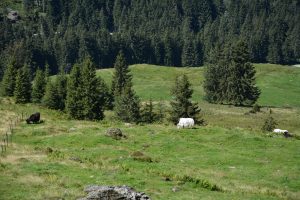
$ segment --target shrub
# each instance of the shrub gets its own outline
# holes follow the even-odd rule
[[[272,132],[277,124],[277,123],[274,118],[270,115],[268,115],[268,117],[266,119],[262,128],[262,131],[268,132]]]
[[[248,112],[252,113],[255,113],[260,112],[260,106],[257,104],[256,104],[251,108],[253,109]]]

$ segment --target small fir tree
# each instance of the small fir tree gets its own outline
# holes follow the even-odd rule
[[[57,110],[60,109],[60,98],[57,89],[56,85],[50,80],[48,80],[46,87],[45,94],[42,100],[42,104],[48,108]]]
[[[29,72],[27,65],[24,65],[23,67],[19,69],[17,75],[16,80],[16,84],[14,93],[15,101],[18,104],[29,103],[31,99],[31,84]]]
[[[15,67],[15,61],[11,61],[6,68],[1,84],[1,95],[4,96],[14,96],[14,94],[16,78],[17,71]]]
[[[147,101],[143,108],[141,112],[141,116],[142,122],[149,123],[153,123],[156,119],[156,115],[153,109],[153,103],[151,98],[148,103]]]
[[[165,111],[164,106],[162,102],[162,100],[160,100],[157,105],[158,112],[157,113],[155,117],[156,117],[156,121],[161,122],[162,122],[165,116]]]
[[[129,73],[128,65],[126,61],[125,57],[122,51],[120,51],[116,59],[114,66],[115,71],[113,77],[112,81],[112,85],[111,92],[114,96],[115,97],[121,94],[128,82],[131,82],[132,77],[131,76]]]
[[[170,118],[172,122],[176,124],[177,123],[179,118],[193,118],[197,124],[201,122],[200,116],[199,118],[200,110],[197,104],[198,103],[192,103],[190,99],[192,97],[193,91],[186,75],[184,75],[176,77],[174,88],[173,86],[171,93],[174,99],[171,103],[172,109],[171,108]]]
[[[269,114],[264,123],[263,128],[262,126],[262,131],[268,132],[272,132],[275,128],[277,124],[277,123],[273,117],[272,118],[271,114]]]
[[[121,95],[117,96],[115,100],[115,113],[118,119],[125,122],[139,122],[140,118],[140,112],[139,99],[136,95],[134,91],[132,90],[131,83],[128,83]]]
[[[35,77],[33,82],[32,93],[32,102],[35,103],[41,103],[43,97],[45,93],[46,83],[44,73],[42,70],[38,69],[36,72]]]

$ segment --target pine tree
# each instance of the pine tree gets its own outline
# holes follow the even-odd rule
[[[171,111],[170,115],[170,119],[173,123],[177,123],[180,117],[181,118],[193,118],[197,124],[201,122],[200,116],[199,118],[200,110],[197,104],[198,103],[194,103],[189,99],[192,97],[193,91],[186,75],[181,76],[176,77],[175,84],[172,88],[171,93],[172,94],[174,99],[171,103],[172,108]]]
[[[156,119],[156,114],[154,112],[153,103],[151,98],[148,103],[147,101],[143,108],[141,112],[141,117],[143,122],[148,123],[153,123]]]
[[[123,121],[126,122],[139,122],[140,118],[140,105],[139,99],[135,93],[132,89],[131,83],[127,83],[127,84],[121,95],[117,96],[115,100],[115,113],[118,119]]]
[[[56,81],[54,86],[56,87],[59,102],[58,103],[58,109],[60,110],[64,110],[65,108],[65,104],[67,93],[67,78],[64,72],[62,70],[58,76],[57,75]]]
[[[35,103],[41,103],[41,101],[45,93],[46,83],[44,73],[42,70],[38,69],[36,72],[35,77],[33,82],[32,93],[32,102]]]
[[[192,37],[187,37],[184,41],[184,43],[182,53],[182,66],[188,67],[195,66],[196,58],[196,52],[195,48],[194,43],[191,38]]]
[[[89,58],[84,61],[81,77],[82,75],[82,85],[83,89],[82,93],[83,97],[82,102],[83,100],[83,114],[85,118],[85,119],[92,120],[96,120],[94,119],[100,120],[104,118],[103,110],[105,102],[105,98],[104,93],[101,87],[102,86],[100,78],[96,78],[96,70],[95,66],[91,61]]]
[[[29,72],[27,65],[24,65],[23,67],[19,69],[17,75],[16,79],[15,92],[14,90],[15,103],[19,103],[21,104],[25,103],[29,103],[31,99],[31,84]]]
[[[205,97],[209,102],[214,103],[226,103],[236,105],[253,105],[256,101],[260,95],[260,91],[255,84],[255,70],[253,66],[249,61],[249,55],[246,44],[242,41],[236,44],[230,48],[225,47],[223,52],[216,50],[215,54],[211,60],[209,65],[205,73],[205,80],[203,86],[206,94]]]
[[[131,76],[129,73],[129,71],[127,63],[124,55],[122,51],[118,53],[114,67],[115,70],[112,81],[112,87],[111,89],[112,93],[115,97],[121,94],[128,82],[131,82],[132,77]]]
[[[48,108],[58,110],[60,109],[60,98],[58,93],[57,88],[55,84],[52,80],[48,80],[46,87],[45,94],[42,100],[42,104]]]
[[[71,71],[67,84],[67,88],[66,107],[66,111],[70,117],[74,118],[75,119],[84,119],[84,108],[83,97],[83,88],[82,86],[83,84],[80,67],[77,63],[76,65],[74,65]]]
[[[231,104],[238,105],[253,105],[259,97],[260,91],[255,84],[255,74],[256,72],[254,66],[249,62],[250,58],[249,57],[249,53],[246,45],[243,41],[239,41],[235,46],[233,46],[231,55],[229,57],[229,65],[227,69],[229,74],[227,80],[228,85],[227,85],[225,98],[226,97],[226,101]]]
[[[262,129],[262,131],[268,132],[272,132],[276,126],[277,124],[276,120],[271,116],[271,112],[266,119],[264,123],[264,124],[261,129]]]
[[[50,67],[48,63],[46,63],[45,68],[45,76],[46,82],[47,80],[51,74]]]
[[[17,71],[15,67],[15,62],[13,61],[11,62],[10,62],[6,68],[1,84],[1,95],[4,96],[14,96],[15,85],[16,79],[16,75]]]

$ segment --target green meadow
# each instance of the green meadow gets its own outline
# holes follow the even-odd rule
[[[178,68],[161,66],[142,64],[130,66],[131,73],[133,76],[134,89],[142,100],[148,100],[151,98],[157,101],[162,100],[167,101],[171,100],[170,90],[175,81],[175,77],[182,74],[186,74],[188,76],[194,90],[193,100],[199,102],[204,102],[203,98],[204,92],[202,87],[203,81],[203,74],[206,67],[190,68],[182,67]],[[270,64],[254,64],[257,72],[257,84],[261,91],[261,95],[258,104],[263,106],[282,107],[300,107],[300,68],[295,67]],[[105,69],[103,70],[98,70],[98,74],[110,85],[113,73],[113,69]]]
[[[174,82],[176,75],[187,74],[194,88],[193,100],[199,102],[206,125],[188,129],[178,129],[167,121],[154,124],[125,125],[124,123],[116,121],[111,111],[107,111],[104,121],[84,121],[70,120],[64,113],[46,109],[36,105],[15,105],[12,99],[1,99],[0,110],[0,132],[5,132],[10,119],[23,112],[28,114],[39,111],[45,123],[28,125],[24,122],[18,123],[13,133],[13,141],[6,152],[0,156],[0,199],[76,199],[84,196],[83,188],[90,184],[105,185],[127,185],[144,192],[154,199],[196,199],[299,199],[300,189],[300,68],[267,64],[255,64],[257,72],[257,83],[262,93],[258,103],[263,106],[261,112],[254,114],[248,114],[252,108],[210,104],[203,100],[203,73],[206,68],[175,68],[142,64],[130,66],[133,77],[134,89],[143,102],[151,98],[156,102],[161,101],[167,114],[168,103],[171,99],[170,89]],[[278,128],[287,129],[297,137],[289,138],[265,133],[260,130],[271,109],[273,116],[278,123]],[[120,128],[128,139],[115,140],[106,136],[107,128]],[[97,72],[109,85],[113,69],[104,69]]]

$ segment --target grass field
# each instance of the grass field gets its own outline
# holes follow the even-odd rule
[[[93,184],[104,185],[129,185],[139,191],[143,191],[154,199],[196,199],[299,199],[300,193],[300,140],[294,138],[286,139],[280,136],[270,137],[260,131],[262,125],[269,112],[269,108],[264,107],[260,113],[254,114],[246,114],[251,108],[209,104],[202,100],[203,94],[201,87],[203,68],[174,68],[143,65],[136,65],[131,67],[134,85],[138,95],[145,101],[150,97],[157,101],[161,99],[166,103],[170,99],[169,90],[177,74],[185,73],[189,76],[195,90],[194,100],[199,101],[203,116],[207,124],[193,129],[177,130],[175,126],[165,122],[161,124],[124,126],[124,123],[114,121],[112,112],[106,112],[106,117],[103,121],[95,122],[69,120],[63,113],[46,109],[38,106],[29,104],[24,106],[16,105],[10,100],[2,98],[0,106],[0,130],[4,130],[7,126],[7,120],[22,112],[32,113],[37,111],[41,112],[42,118],[45,122],[41,124],[28,125],[23,122],[17,126],[13,136],[13,143],[6,154],[0,156],[0,199],[75,199],[84,195],[83,188],[87,185]],[[263,94],[258,102],[264,106],[273,106],[273,116],[278,122],[279,128],[287,129],[294,134],[300,135],[300,102],[296,101],[300,96],[299,86],[300,78],[300,69],[271,65],[260,65],[256,65],[258,82]],[[111,127],[118,127],[127,135],[127,139],[115,140],[105,135],[106,130]],[[112,70],[102,70],[98,72],[109,84]],[[271,98],[283,94],[288,98]],[[145,155],[141,157],[133,156],[141,152]],[[289,86],[283,85],[289,80],[294,80],[288,82]],[[165,181],[167,176],[172,181]],[[171,191],[176,186],[177,192]]]
[[[193,101],[204,102],[203,98],[204,92],[202,87],[203,81],[203,76],[204,68],[178,68],[141,64],[139,65],[134,65],[130,67],[133,76],[134,88],[142,100],[147,100],[151,98],[155,100],[171,100],[170,90],[175,81],[175,77],[178,75],[185,74],[188,76],[194,90]],[[285,66],[269,64],[255,64],[257,75],[257,84],[261,91],[261,96],[258,102],[259,104],[264,106],[287,107],[300,107],[300,68],[289,66]],[[98,70],[98,73],[109,85],[113,74],[113,69]]]

